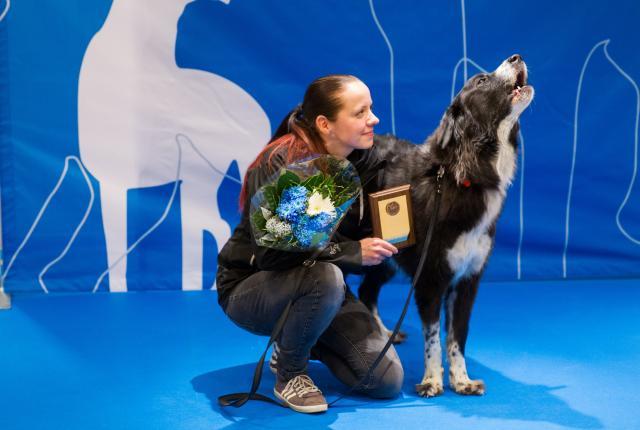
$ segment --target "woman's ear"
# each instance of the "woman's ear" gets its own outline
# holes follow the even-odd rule
[[[316,128],[321,135],[323,136],[327,136],[331,134],[331,125],[327,117],[323,115],[319,115],[316,117],[315,124]]]

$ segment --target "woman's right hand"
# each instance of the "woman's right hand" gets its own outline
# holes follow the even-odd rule
[[[398,253],[398,249],[389,242],[382,239],[373,237],[374,238],[365,238],[360,240],[362,255],[362,266],[369,266],[378,265],[387,258]]]

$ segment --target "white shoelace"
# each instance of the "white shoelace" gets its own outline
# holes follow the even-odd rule
[[[290,380],[286,385],[283,391],[284,397],[288,399],[293,395],[297,395],[302,398],[305,394],[320,392],[308,375],[298,375]]]

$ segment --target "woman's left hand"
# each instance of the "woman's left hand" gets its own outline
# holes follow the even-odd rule
[[[362,266],[369,266],[378,265],[387,258],[398,253],[398,249],[392,244],[382,239],[373,237],[374,238],[365,238],[360,240],[362,255]]]

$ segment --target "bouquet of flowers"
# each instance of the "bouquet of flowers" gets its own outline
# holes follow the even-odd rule
[[[257,245],[291,251],[302,251],[324,246],[330,239],[348,209],[360,191],[360,180],[354,167],[349,161],[328,155],[320,155],[288,165],[275,175],[268,184],[261,187],[251,199],[251,225]]]

